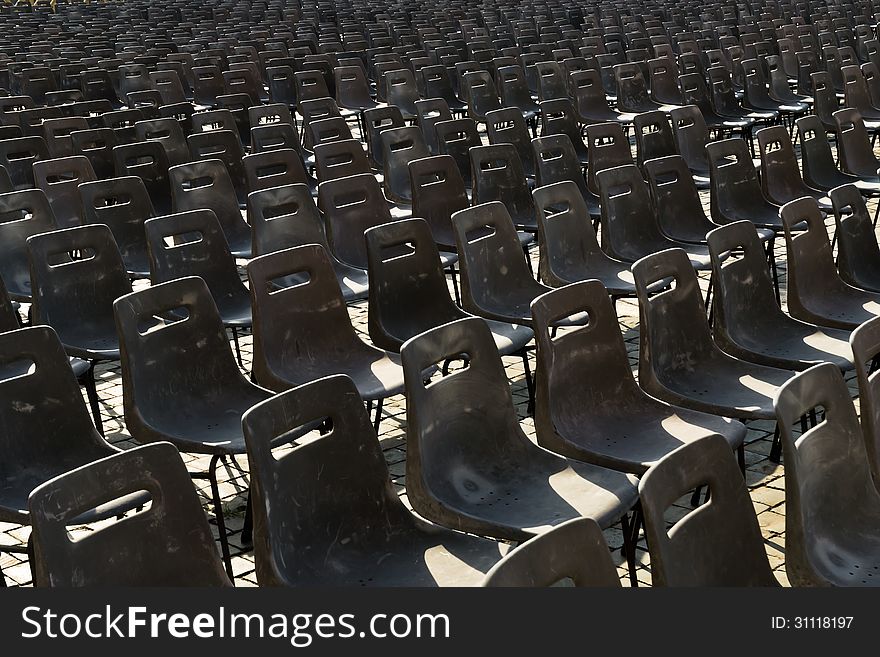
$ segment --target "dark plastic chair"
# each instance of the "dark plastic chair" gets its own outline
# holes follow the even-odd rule
[[[25,190],[35,187],[35,183],[32,166],[37,161],[50,159],[46,144],[42,137],[29,136],[0,140],[0,165],[6,169],[15,190]]]
[[[620,580],[601,529],[592,518],[581,518],[565,522],[515,548],[488,572],[482,583],[483,587],[548,587],[569,579],[575,587],[620,587]]]
[[[875,319],[865,323],[853,331],[850,342],[854,357],[858,384],[859,411],[860,423],[868,462],[875,485],[880,487],[880,437],[877,432],[880,427],[880,397],[878,397],[877,383],[878,375],[874,366],[880,356],[880,320]]]
[[[516,109],[524,120],[533,124],[540,111],[540,106],[532,99],[523,68],[517,64],[498,68],[496,76],[496,82],[500,94],[502,107]]]
[[[398,107],[406,120],[415,120],[417,113],[415,102],[420,99],[414,75],[411,70],[404,68],[385,72],[384,76],[385,92],[385,102],[390,105]]]
[[[314,147],[317,178],[320,182],[360,174],[371,173],[371,166],[367,155],[359,141],[354,139],[348,139],[319,144]]]
[[[879,586],[880,580],[876,574],[880,567],[880,493],[872,479],[868,453],[849,391],[839,371],[831,364],[820,364],[800,374],[779,391],[775,403],[781,429],[786,469],[786,573],[793,586]],[[817,406],[824,410],[824,420],[797,437],[792,428],[804,415],[814,411]]]
[[[217,159],[209,159],[171,167],[169,171],[173,200],[174,212],[184,212],[189,210],[208,209],[213,210],[223,228],[231,253],[238,258],[249,258],[251,254],[251,229],[242,216],[232,180],[224,163]]]
[[[59,229],[83,224],[83,210],[78,189],[79,184],[95,181],[95,174],[88,159],[81,155],[62,158],[34,161],[33,170],[36,186],[44,191],[48,199]]]
[[[431,156],[420,130],[416,127],[411,126],[383,130],[380,134],[383,155],[384,189],[390,201],[411,205],[412,199],[412,191],[410,186],[408,166],[410,161]]]
[[[153,206],[159,214],[166,214],[172,211],[172,199],[168,173],[169,165],[164,147],[157,141],[148,141],[119,145],[113,148],[114,172],[117,177],[124,177],[135,176],[140,178],[148,193]]]
[[[247,183],[247,188],[250,193],[284,185],[297,184],[306,184],[313,195],[317,192],[317,181],[306,172],[302,157],[294,148],[284,148],[249,154],[243,158],[242,162]]]
[[[474,186],[472,198],[472,204],[477,205],[499,200],[503,203],[517,229],[534,232],[538,229],[534,204],[526,180],[522,165],[517,155],[516,148],[510,144],[493,144],[486,146],[473,147],[469,152]]]
[[[281,394],[249,410],[243,418],[254,494],[254,554],[258,583],[263,586],[427,586],[476,584],[503,553],[497,543],[438,528],[421,520],[408,510],[391,486],[387,464],[353,382],[342,374],[314,381]],[[272,447],[305,434],[308,426],[329,419],[330,430],[314,440],[299,443],[287,454],[273,454]]]
[[[744,480],[731,457],[727,442],[719,436],[710,436],[681,447],[665,456],[648,471],[638,486],[644,515],[645,531],[651,558],[652,585],[662,587],[775,587],[780,585],[771,571],[758,521]],[[700,486],[707,486],[710,492],[710,502],[682,518],[670,529],[664,514],[680,498]]]
[[[864,122],[856,110],[850,109],[843,109],[834,112],[833,117],[837,125],[836,142],[838,148],[840,168],[845,172],[856,176],[866,181],[875,183],[880,182],[880,161],[874,154],[870,139]]]
[[[477,70],[465,74],[463,78],[463,95],[467,103],[468,117],[477,122],[485,122],[487,113],[501,108],[498,92],[491,75],[487,71]]]
[[[433,155],[440,155],[435,128],[436,123],[453,120],[453,116],[445,100],[441,98],[433,98],[425,100],[416,100],[415,105],[417,116],[417,124],[422,133],[429,151]]]
[[[599,281],[591,280],[555,290],[539,297],[532,304],[538,352],[535,426],[539,445],[560,454],[617,470],[643,475],[657,460],[683,444],[717,433],[724,436],[732,449],[739,453],[740,463],[744,469],[743,442],[747,429],[739,422],[666,404],[643,391],[634,380],[614,308],[606,290]],[[557,321],[584,311],[589,317],[588,324],[558,336],[553,335]]]
[[[199,277],[186,277],[137,291],[115,300],[114,310],[121,349],[122,375],[126,426],[134,440],[140,443],[168,441],[184,452],[210,455],[210,464],[207,473],[193,473],[192,477],[209,479],[223,560],[229,577],[234,577],[217,478],[217,466],[228,457],[244,453],[245,448],[240,419],[246,410],[271,396],[270,392],[251,383],[237,366],[224,328],[206,283]],[[185,319],[158,319],[181,309],[186,312]]]
[[[393,106],[382,106],[364,112],[365,133],[364,138],[372,161],[381,169],[384,164],[382,145],[380,137],[382,131],[390,129],[405,127],[406,125],[399,109]]]
[[[831,204],[824,192],[810,187],[804,183],[798,168],[797,159],[787,129],[780,125],[761,129],[756,132],[761,162],[761,178],[762,190],[766,198],[777,205],[783,205],[790,201],[804,197],[810,197],[816,200],[823,210],[831,212]]]
[[[532,179],[535,175],[535,165],[533,152],[531,148],[528,127],[520,111],[512,107],[507,107],[486,113],[486,131],[490,144],[510,143],[514,145],[520,158],[526,177]]]
[[[410,183],[413,194],[412,216],[424,219],[430,228],[434,241],[446,251],[455,251],[455,239],[451,218],[454,213],[470,206],[459,167],[449,154],[413,160],[409,163]]]
[[[542,136],[561,134],[568,136],[576,153],[579,162],[585,167],[588,161],[588,149],[582,138],[582,132],[578,122],[574,108],[570,100],[566,98],[557,98],[555,99],[542,101],[540,105],[541,109],[541,130]]]
[[[407,390],[407,493],[409,502],[421,516],[461,531],[519,541],[538,535],[545,528],[583,515],[591,518],[604,528],[624,518],[637,499],[632,476],[561,457],[534,445],[523,432],[517,420],[504,370],[487,325],[478,318],[465,318],[433,329],[406,342],[401,350]],[[464,354],[468,357],[467,367],[425,385],[424,373],[430,366]]]
[[[836,270],[830,244],[821,211],[813,198],[801,198],[783,206],[781,214],[785,228],[788,273],[787,280],[787,304],[790,315],[804,321],[825,326],[852,330],[865,321],[880,315],[880,293],[866,291],[844,282]]]
[[[106,127],[100,127],[91,129],[71,132],[70,136],[73,143],[75,154],[87,156],[98,180],[113,176],[114,169],[113,154],[113,148],[118,145],[119,140],[113,129]]]
[[[36,586],[55,587],[146,586],[231,586],[218,556],[208,522],[177,449],[169,443],[157,443],[136,448],[77,467],[36,487],[30,495],[28,505],[33,532]],[[67,527],[96,507],[101,509],[142,492],[149,496],[150,508],[116,520],[113,524],[76,539],[71,538]]]
[[[31,189],[0,194],[0,277],[5,283],[10,297],[17,301],[29,302],[31,297],[31,283],[27,257],[26,240],[33,235],[56,230],[57,226],[47,198],[42,190]]]
[[[589,125],[586,128],[589,164],[587,174],[587,181],[588,187],[594,194],[599,195],[599,187],[595,176],[600,170],[634,163],[631,152],[629,141],[623,129],[619,124],[608,122],[599,124]]]
[[[627,113],[636,114],[657,110],[668,107],[656,102],[649,97],[647,84],[642,70],[637,63],[619,63],[612,67],[617,89],[617,106],[619,110]]]
[[[783,229],[779,214],[779,206],[772,203],[764,197],[747,143],[741,139],[727,139],[706,144],[706,150],[711,170],[710,200],[711,216],[714,222],[722,225],[742,220],[748,220],[760,227],[773,229],[777,234]]]
[[[600,71],[589,69],[572,73],[570,77],[570,85],[574,99],[575,107],[580,121],[588,124],[597,123],[613,122],[623,124],[632,123],[635,113],[618,111],[610,108],[604,91]]]
[[[221,130],[192,134],[187,139],[188,147],[193,156],[186,161],[195,161],[207,159],[219,159],[225,164],[236,193],[240,208],[245,206],[248,191],[243,163],[243,149],[237,132]]]
[[[636,116],[633,122],[637,152],[636,159],[637,165],[645,172],[644,164],[647,160],[665,157],[678,154],[675,140],[667,113],[658,110],[640,114]]]
[[[686,161],[688,168],[694,176],[695,183],[700,187],[709,187],[710,166],[706,153],[706,146],[709,142],[709,133],[708,128],[700,110],[694,104],[672,109],[669,114],[678,151]]]
[[[369,263],[370,285],[368,326],[371,340],[377,347],[397,353],[408,339],[433,328],[471,315],[455,304],[450,297],[439,254],[428,224],[422,219],[404,219],[368,229],[365,233]],[[486,319],[499,353],[503,355],[518,354],[527,359],[526,346],[534,336],[528,327]]]
[[[819,362],[832,362],[844,372],[853,368],[852,351],[848,346],[849,332],[838,329],[823,328],[793,318],[781,310],[777,302],[767,266],[766,256],[753,224],[743,220],[714,230],[707,236],[713,264],[714,295],[713,300],[713,338],[721,349],[739,358],[764,365],[801,371]],[[730,258],[731,252],[739,255]]]
[[[875,195],[880,194],[880,183],[865,182],[856,176],[842,172],[837,167],[826,132],[819,118],[813,114],[801,118],[796,121],[800,142],[803,179],[806,184],[813,188],[828,192],[838,186],[852,184],[859,188],[865,195]]]
[[[159,142],[165,150],[168,161],[171,166],[187,163],[192,159],[186,136],[177,120],[169,118],[140,121],[135,124],[135,133],[138,141],[154,140]]]
[[[0,420],[5,428],[2,434],[2,449],[7,465],[0,476],[0,521],[17,525],[30,525],[31,517],[28,507],[28,497],[33,489],[56,476],[86,463],[117,453],[118,449],[105,442],[95,429],[84,403],[67,355],[53,330],[46,325],[0,332],[0,392],[4,399],[16,401],[0,405]],[[94,505],[82,510],[94,512],[82,518],[84,522],[112,516],[119,511],[118,507],[102,507]],[[5,545],[1,549],[5,552],[28,552],[24,547]],[[0,586],[6,587],[5,579],[0,572]],[[36,560],[31,559],[32,571],[38,566]]]
[[[473,187],[473,182],[469,152],[471,148],[482,146],[482,142],[479,135],[476,122],[467,118],[439,122],[434,126],[435,134],[438,144],[438,152],[442,155],[447,155],[452,157],[457,165],[464,184],[468,188]]]
[[[564,133],[539,137],[531,141],[536,165],[536,187],[542,187],[559,182],[568,181],[575,183],[580,191],[590,216],[597,222],[600,215],[599,199],[588,187],[580,162],[569,138]]]
[[[597,177],[600,193],[600,204],[602,211],[602,229],[601,233],[603,250],[611,257],[628,262],[633,262],[647,255],[672,248],[680,248],[685,250],[692,265],[701,270],[710,268],[709,254],[705,246],[698,244],[689,244],[667,236],[661,229],[656,208],[651,200],[648,186],[642,178],[638,168],[634,165],[626,165],[598,171]]]
[[[360,112],[377,107],[377,102],[371,97],[369,85],[364,69],[359,66],[338,66],[333,69],[337,102],[340,107]]]
[[[144,225],[150,265],[150,281],[154,285],[189,276],[199,276],[207,283],[224,326],[232,330],[238,362],[242,364],[238,334],[238,329],[251,327],[251,306],[249,292],[242,282],[220,225],[213,211],[207,209],[188,211],[150,219]]]
[[[723,352],[712,339],[696,275],[684,250],[670,249],[645,257],[634,264],[633,269],[639,300],[641,328],[640,333],[639,383],[649,393],[671,403],[713,414],[740,419],[771,419],[775,417],[772,407],[772,397],[778,387],[793,375],[793,371],[749,363]],[[652,295],[648,286],[669,278],[674,279],[674,288]]]
[[[824,128],[828,132],[835,132],[836,128],[836,124],[832,114],[840,108],[839,100],[835,92],[828,72],[825,71],[811,73],[813,88],[813,111],[820,120]]]
[[[842,280],[855,287],[880,293],[880,251],[872,222],[860,190],[855,185],[844,185],[832,190],[829,195],[833,205],[836,224],[835,236],[838,244],[837,269]]]
[[[368,290],[368,276],[365,270],[343,263],[330,251],[323,221],[307,186],[303,184],[291,184],[260,190],[249,195],[248,215],[253,227],[253,252],[255,256],[262,255],[307,244],[319,244],[327,249],[341,290],[346,302],[366,298]],[[295,279],[302,283],[304,278]]]
[[[253,376],[259,384],[276,391],[282,391],[329,375],[346,374],[353,379],[361,397],[368,402],[377,401],[376,426],[378,430],[383,400],[403,391],[403,375],[397,355],[369,346],[358,337],[353,327],[330,260],[324,248],[316,243],[260,256],[249,262],[247,268],[250,285],[254,321]],[[271,289],[271,284],[298,274],[308,276],[304,282],[295,282],[279,289]]]
[[[49,155],[54,158],[70,157],[74,155],[74,149],[70,134],[74,130],[85,130],[89,128],[88,123],[84,117],[73,116],[61,118],[43,120],[42,127],[42,135],[46,143]]]

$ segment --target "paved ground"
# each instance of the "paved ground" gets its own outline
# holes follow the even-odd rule
[[[768,459],[774,424],[764,421],[750,423],[746,446],[747,482],[764,537],[770,563],[781,583],[788,584],[784,568],[785,554],[785,517],[784,466],[771,463]],[[221,484],[227,526],[232,533],[231,542],[236,582],[240,586],[256,586],[252,554],[241,546],[240,529],[243,521],[247,487],[247,462],[243,457],[222,469]],[[406,422],[404,397],[399,396],[386,401],[381,424],[380,440],[396,490],[405,496]],[[125,449],[134,445],[126,429],[122,415],[122,389],[118,363],[98,366],[98,391],[102,401],[102,412],[108,441]],[[534,437],[533,421],[526,413],[527,395],[523,377],[522,364],[520,358],[505,358],[505,364],[520,421],[527,434]],[[638,350],[638,307],[634,301],[622,301],[617,306],[621,326],[633,369],[637,374]],[[30,570],[22,555],[0,552],[0,565],[10,585],[30,585]],[[23,544],[30,533],[27,527],[0,523],[0,544]],[[367,305],[364,301],[349,306],[352,322],[366,340]],[[642,538],[638,573],[640,585],[651,585],[650,563]],[[208,459],[190,455],[183,455],[191,472],[206,471]],[[689,498],[684,498],[671,511],[670,520],[675,521],[691,511]],[[623,544],[619,525],[605,532],[610,546],[619,547]],[[784,241],[778,240],[776,250],[784,287],[785,276]],[[614,550],[623,586],[628,586],[629,582],[620,551]],[[250,335],[241,340],[246,368],[250,365]],[[205,482],[196,482],[207,502],[209,492]],[[708,193],[702,192],[703,201],[708,210]],[[851,375],[848,380],[855,396],[855,385]],[[705,292],[707,279],[703,278],[702,283]],[[536,248],[531,256],[537,261]]]

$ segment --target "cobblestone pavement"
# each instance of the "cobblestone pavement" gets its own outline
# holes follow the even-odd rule
[[[746,443],[746,480],[763,535],[770,564],[781,583],[787,585],[785,570],[785,516],[784,467],[768,460],[774,427],[771,421],[749,422]],[[247,496],[248,479],[246,457],[241,457],[221,467],[220,482],[236,580],[237,586],[256,586],[252,553],[242,545],[240,536]],[[395,488],[405,498],[406,421],[404,396],[398,396],[385,401],[379,437]],[[97,366],[97,389],[102,402],[102,413],[107,439],[124,450],[135,445],[125,427],[122,404],[122,390],[119,363],[110,363]],[[510,357],[504,361],[521,425],[529,436],[534,438],[533,419],[526,414],[527,394],[520,357]],[[623,300],[617,304],[620,325],[627,347],[633,371],[637,373],[638,355],[638,306],[634,300]],[[24,555],[1,552],[0,563],[9,585],[31,585],[31,574]],[[606,530],[606,538],[614,553],[623,585],[630,585],[621,551],[622,535],[619,525]],[[0,544],[25,544],[29,534],[29,528],[0,522]],[[362,301],[349,306],[352,321],[359,333],[367,340],[367,302]],[[638,577],[640,585],[651,585],[650,563],[643,536],[640,541]],[[785,283],[785,245],[781,238],[775,245],[784,305]],[[183,458],[191,472],[207,471],[209,458],[184,454]],[[669,512],[670,523],[684,517],[692,508],[688,497],[680,500]],[[241,341],[245,370],[250,371],[251,336],[245,335]],[[204,500],[207,513],[210,493],[207,482],[194,481]],[[855,397],[857,389],[853,374],[846,378]],[[708,212],[708,192],[701,190],[701,197]],[[709,277],[703,273],[701,283],[705,295]],[[537,246],[530,255],[537,264]],[[876,201],[869,201],[869,210],[873,213]],[[403,216],[404,212],[397,208],[394,215]],[[829,229],[833,224],[832,216],[828,221]]]

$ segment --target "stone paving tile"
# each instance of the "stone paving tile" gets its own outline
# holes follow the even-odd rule
[[[773,436],[773,421],[749,421],[746,443],[746,480],[764,538],[768,556],[775,575],[783,585],[788,585],[785,568],[784,466],[771,463],[767,458]],[[241,531],[247,498],[247,459],[239,456],[237,465],[229,463],[221,469],[221,491],[237,586],[256,586],[252,552],[241,542]],[[382,415],[379,438],[395,489],[405,502],[406,404],[404,397],[398,396],[386,401]],[[123,414],[120,368],[118,363],[101,363],[96,369],[102,416],[108,442],[126,450],[136,445],[126,430]],[[620,326],[634,373],[638,376],[639,325],[637,301],[625,298],[617,303]],[[527,396],[521,359],[515,357],[503,359],[518,415],[526,435],[534,440],[534,423],[526,414]],[[0,566],[10,586],[27,586],[31,584],[30,570],[24,554],[0,552]],[[629,576],[621,550],[622,534],[619,525],[606,530],[605,534],[624,586],[629,586]],[[25,545],[29,535],[29,528],[0,522],[0,545]],[[637,575],[640,586],[651,586],[650,559],[643,534],[638,542]],[[349,305],[349,310],[353,325],[360,336],[368,341],[366,300]],[[775,253],[784,308],[786,275],[784,239],[775,242]],[[244,370],[248,374],[252,356],[252,341],[249,331],[245,330],[239,334]],[[191,472],[207,471],[209,457],[184,453],[183,459]],[[685,497],[669,509],[668,520],[674,522],[685,516],[691,510],[689,498]],[[193,481],[204,501],[206,511],[216,535],[207,481]],[[700,283],[705,296],[708,286],[708,274],[701,272]],[[700,194],[708,216],[709,194],[704,189]],[[858,390],[852,374],[846,377],[854,396]],[[394,208],[394,217],[407,216],[406,208]],[[532,262],[537,266],[537,248],[531,250]],[[239,261],[242,277],[245,282],[244,261]],[[870,200],[869,211],[874,212],[877,201]],[[147,285],[146,281],[137,281],[134,289]],[[75,528],[73,534],[90,530],[86,528]],[[833,222],[832,216],[827,222],[830,233]],[[534,352],[529,359],[534,372]]]

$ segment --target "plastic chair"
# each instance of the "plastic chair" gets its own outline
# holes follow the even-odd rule
[[[875,183],[880,182],[880,160],[874,155],[872,146],[864,122],[856,110],[850,109],[842,109],[833,113],[833,118],[837,124],[836,141],[838,148],[840,168],[845,172],[856,176],[865,181]]]
[[[453,158],[448,155],[430,157],[409,161],[410,184],[413,194],[412,216],[424,219],[430,228],[435,243],[447,251],[455,251],[455,238],[451,218],[454,213],[470,206],[459,167]]]
[[[317,178],[321,182],[358,174],[371,173],[371,168],[368,157],[360,142],[354,139],[348,139],[319,144],[314,147]]]
[[[158,443],[132,449],[77,467],[36,487],[27,501],[32,525],[36,585],[55,587],[136,586],[231,586],[217,553],[208,523],[176,447],[167,443]],[[66,526],[77,521],[94,508],[110,511],[107,507],[138,495],[145,490],[149,496],[150,508],[116,520],[113,524],[73,540]]]
[[[779,391],[775,403],[781,429],[786,467],[786,574],[794,586],[878,586],[876,573],[880,566],[880,494],[871,476],[869,457],[849,391],[839,371],[832,364],[820,364],[800,374]],[[795,437],[793,430],[794,422],[817,407],[824,409],[824,421]]]
[[[785,229],[788,273],[787,280],[787,306],[791,315],[804,321],[825,326],[852,330],[862,323],[880,314],[880,293],[870,292],[851,286],[843,281],[835,268],[831,247],[820,209],[813,198],[802,198],[786,204],[782,209],[781,214]]]
[[[219,159],[224,163],[234,187],[240,207],[245,207],[248,189],[242,160],[244,156],[238,132],[224,130],[217,130],[190,135],[187,139],[187,143],[192,156],[188,161],[195,161],[207,159]]]
[[[625,113],[636,114],[656,110],[667,107],[656,102],[649,97],[647,84],[641,69],[637,64],[628,62],[614,65],[613,72],[617,90],[617,108]]]
[[[384,76],[385,92],[385,102],[399,108],[405,120],[415,120],[417,113],[415,102],[420,99],[414,75],[411,70],[403,68],[395,70],[387,71]]]
[[[536,184],[537,188],[564,181],[570,181],[576,184],[582,196],[591,217],[596,221],[600,215],[599,199],[589,189],[575,150],[569,138],[564,133],[539,137],[531,141],[534,154],[534,159],[537,165],[536,176]]]
[[[452,114],[445,100],[441,98],[435,98],[424,100],[418,100],[414,103],[416,110],[417,118],[417,124],[422,133],[429,151],[432,155],[436,155],[440,154],[435,125],[440,122],[449,121],[453,120]]]
[[[836,224],[835,236],[838,244],[837,263],[837,271],[844,282],[859,288],[880,293],[880,251],[872,222],[860,190],[855,185],[845,185],[831,190],[829,195],[833,205]]]
[[[223,228],[231,253],[238,258],[249,258],[251,254],[251,229],[242,217],[232,180],[224,163],[217,159],[208,159],[200,161],[174,166],[169,169],[169,178],[171,183],[174,212],[184,212],[189,210],[208,209],[213,210]]]
[[[491,76],[487,71],[477,70],[465,74],[463,78],[463,94],[467,103],[468,117],[477,122],[484,123],[486,119],[486,114],[491,111],[501,109],[501,105],[495,84]]]
[[[2,449],[8,466],[0,477],[0,521],[17,525],[30,524],[32,517],[28,508],[28,497],[34,488],[58,475],[84,464],[119,452],[117,448],[105,442],[95,429],[84,403],[67,355],[53,330],[46,325],[0,332],[0,392],[4,399],[17,401],[0,405],[0,420],[6,429],[2,435]],[[112,516],[120,510],[118,506],[103,507],[95,505],[82,510],[93,512],[81,518],[83,522]],[[2,552],[29,552],[32,571],[39,566],[30,549],[14,545],[3,545]],[[0,571],[0,586],[5,587],[7,582]]]
[[[368,326],[371,340],[377,347],[395,352],[410,338],[442,324],[472,316],[454,303],[450,297],[439,254],[428,224],[422,219],[404,219],[368,229],[365,233],[369,263],[370,286]],[[503,355],[518,354],[527,359],[526,346],[534,336],[528,327],[486,319],[499,353]]]
[[[303,184],[290,184],[252,192],[249,196],[248,214],[253,228],[253,254],[258,256],[307,244],[319,244],[327,249],[342,293],[347,303],[368,296],[368,276],[366,270],[343,263],[330,251],[323,221],[307,186]],[[297,277],[291,280],[303,282],[305,278]]]
[[[37,161],[50,159],[46,144],[42,137],[31,136],[0,140],[0,165],[6,169],[15,190],[25,190],[35,187],[32,165]]]
[[[44,191],[36,189],[31,189],[0,194],[0,253],[0,277],[4,281],[11,299],[28,303],[31,298],[31,283],[27,256],[26,241],[30,236],[46,232],[57,230],[54,216]]]
[[[199,276],[206,282],[224,325],[232,330],[238,363],[243,366],[238,335],[239,329],[251,327],[251,306],[249,292],[242,282],[220,225],[213,211],[207,209],[188,211],[150,219],[144,225],[150,268],[150,282],[154,285],[189,276]]]
[[[596,195],[600,194],[596,175],[600,170],[634,163],[632,156],[628,139],[623,129],[620,125],[611,122],[591,125],[586,126],[589,164],[587,174],[587,180],[588,188]]]
[[[381,169],[384,164],[384,160],[380,136],[382,131],[390,129],[406,127],[406,125],[399,109],[393,106],[381,106],[364,112],[365,133],[364,138],[372,161]]]
[[[538,229],[534,205],[526,180],[522,165],[517,155],[516,148],[510,144],[495,144],[470,148],[469,153],[474,186],[471,203],[478,205],[498,200],[503,203],[517,229],[534,232]]]
[[[60,158],[74,156],[73,144],[70,135],[71,131],[88,129],[89,125],[84,117],[71,116],[62,118],[44,120],[42,124],[42,135],[46,143],[49,156],[53,158]]]
[[[828,192],[838,186],[852,184],[859,188],[865,195],[875,195],[880,193],[880,184],[863,181],[856,176],[842,172],[838,169],[824,128],[819,118],[813,114],[801,118],[796,121],[801,148],[801,158],[804,182],[812,188]]]
[[[679,154],[667,113],[658,110],[637,115],[633,121],[637,151],[636,164],[645,172],[645,162],[650,159],[661,158]]]
[[[113,148],[118,145],[119,140],[112,128],[105,127],[74,131],[69,134],[74,147],[75,154],[85,156],[89,159],[97,179],[104,179],[112,176],[114,171],[113,156]]]
[[[169,164],[173,166],[191,161],[191,154],[187,139],[183,132],[179,122],[174,119],[164,118],[137,122],[134,127],[136,136],[138,141],[154,140],[159,142],[165,150]]]
[[[535,175],[535,165],[533,152],[531,147],[528,126],[520,111],[512,106],[497,110],[490,111],[486,115],[486,130],[488,138],[490,144],[508,143],[514,145],[522,163],[525,176],[533,179]]]
[[[329,375],[346,374],[353,379],[360,395],[367,402],[377,401],[375,426],[377,431],[381,417],[382,401],[403,391],[403,375],[398,357],[362,342],[354,330],[330,260],[323,246],[312,244],[260,256],[249,262],[247,267],[253,311],[254,338],[253,375],[259,384],[276,391],[282,391]],[[276,289],[280,280],[298,274],[307,274],[307,280]]]
[[[761,161],[761,183],[764,196],[775,204],[782,205],[797,198],[808,197],[815,199],[823,210],[831,211],[831,204],[824,192],[810,187],[804,183],[797,165],[797,159],[787,129],[781,125],[761,129],[756,133]]]
[[[473,187],[473,182],[469,152],[471,148],[482,146],[482,142],[478,132],[477,124],[472,119],[465,118],[439,122],[434,126],[435,134],[438,144],[438,152],[442,155],[447,155],[452,157],[457,165],[464,184],[468,188]]]
[[[848,346],[849,332],[838,329],[823,328],[793,318],[781,310],[776,299],[766,263],[766,255],[753,225],[749,222],[741,221],[714,230],[707,235],[713,266],[713,279],[715,283],[713,302],[713,338],[720,348],[736,357],[768,366],[797,370],[803,370],[819,362],[832,362],[844,372],[853,368],[852,351]],[[738,253],[738,257],[731,257],[730,253]]]
[[[378,103],[371,97],[368,80],[362,67],[358,66],[338,66],[333,69],[337,102],[340,107],[360,112],[377,107]]]
[[[496,76],[496,81],[500,95],[502,108],[515,108],[520,114],[524,121],[534,124],[535,119],[540,112],[540,106],[532,99],[525,76],[524,70],[517,65],[499,67]]]
[[[677,150],[685,160],[689,169],[693,175],[695,183],[700,187],[705,187],[709,186],[710,167],[705,148],[709,141],[709,133],[708,128],[700,110],[695,105],[688,105],[670,110],[669,114],[671,122]]]
[[[570,100],[566,98],[559,98],[540,102],[542,135],[564,134],[569,138],[581,165],[586,166],[588,159],[588,150],[582,138],[582,132],[578,122],[574,108]]]
[[[206,283],[199,277],[186,277],[137,291],[115,300],[114,310],[121,349],[122,379],[126,394],[124,398],[125,423],[133,439],[140,443],[169,441],[183,453],[207,454],[211,457],[207,473],[192,473],[193,478],[209,480],[223,559],[229,578],[233,577],[229,547],[218,484],[217,469],[220,462],[245,451],[240,418],[246,410],[271,396],[270,392],[251,383],[237,366],[220,318]],[[185,319],[171,318],[168,312],[184,310]]]
[[[380,134],[383,155],[384,189],[389,199],[394,202],[406,204],[412,204],[412,192],[409,182],[408,165],[410,161],[431,156],[420,130],[416,127],[403,127],[383,130]]]
[[[284,185],[297,184],[306,184],[313,195],[317,192],[317,181],[306,172],[302,157],[295,149],[287,148],[248,154],[242,159],[242,163],[249,193]]]
[[[45,192],[59,228],[65,228],[83,224],[83,209],[77,185],[95,180],[95,174],[88,159],[82,156],[69,157],[36,161],[33,165],[33,173],[37,187]]]
[[[476,584],[503,553],[497,543],[438,528],[411,514],[391,486],[387,465],[353,382],[342,374],[310,382],[272,398],[248,411],[243,419],[254,495],[254,555],[259,585],[419,586]],[[303,435],[309,426],[328,419],[330,430],[314,440],[303,441],[286,454],[273,454],[272,447]],[[390,550],[397,558],[386,560]]]
[[[710,264],[708,251],[704,245],[690,244],[666,236],[661,229],[656,209],[651,200],[648,187],[635,164],[600,170],[596,176],[600,191],[601,220],[602,228],[601,234],[603,250],[611,257],[628,262],[633,262],[647,255],[671,248],[680,248],[685,250],[692,265],[699,270],[709,269]]]
[[[415,511],[424,517],[459,531],[521,541],[541,533],[548,527],[583,515],[592,518],[604,529],[622,519],[627,534],[626,514],[637,500],[633,476],[560,457],[535,445],[527,438],[517,420],[504,370],[487,325],[479,318],[467,318],[437,327],[406,342],[401,350],[407,389],[407,496]],[[467,367],[425,385],[424,373],[431,365],[466,355]]]
[[[684,444],[716,433],[724,436],[730,447],[739,454],[740,464],[744,468],[743,442],[746,434],[746,428],[737,421],[669,405],[645,393],[634,380],[614,308],[606,290],[599,281],[591,280],[567,286],[538,297],[532,304],[538,352],[535,426],[539,445],[562,455],[621,471],[642,475],[661,457]],[[557,321],[584,311],[589,317],[588,325],[554,336]]]
[[[652,584],[662,587],[698,587],[707,586],[744,587],[775,587],[780,585],[771,571],[758,521],[743,478],[731,458],[727,442],[719,436],[709,436],[681,447],[665,456],[649,470],[639,483],[639,492],[644,514],[645,531],[651,556]],[[664,514],[678,499],[699,486],[708,486],[711,501],[680,520],[670,529]]]
[[[643,258],[632,266],[638,294],[641,324],[639,366],[639,384],[649,393],[670,403],[713,414],[740,419],[771,419],[775,417],[772,407],[772,397],[778,387],[793,375],[792,371],[745,362],[722,351],[712,338],[698,284],[698,280],[685,252],[679,249],[670,249]],[[674,279],[674,288],[652,295],[648,286],[669,278]]]
[[[631,112],[621,112],[610,108],[602,85],[601,72],[592,69],[572,73],[569,78],[575,105],[579,120],[584,123],[597,123],[614,122],[622,124],[631,123],[635,115]]]
[[[850,339],[850,343],[855,359],[855,369],[857,373],[860,422],[868,464],[876,487],[880,481],[880,442],[878,442],[878,428],[880,428],[880,400],[878,400],[877,383],[878,376],[874,366],[880,353],[880,338],[878,332],[879,320],[869,320],[854,331]]]
[[[601,529],[592,518],[581,518],[565,522],[515,548],[488,572],[482,583],[483,587],[548,587],[564,580],[571,580],[575,587],[620,587],[620,580]]]

